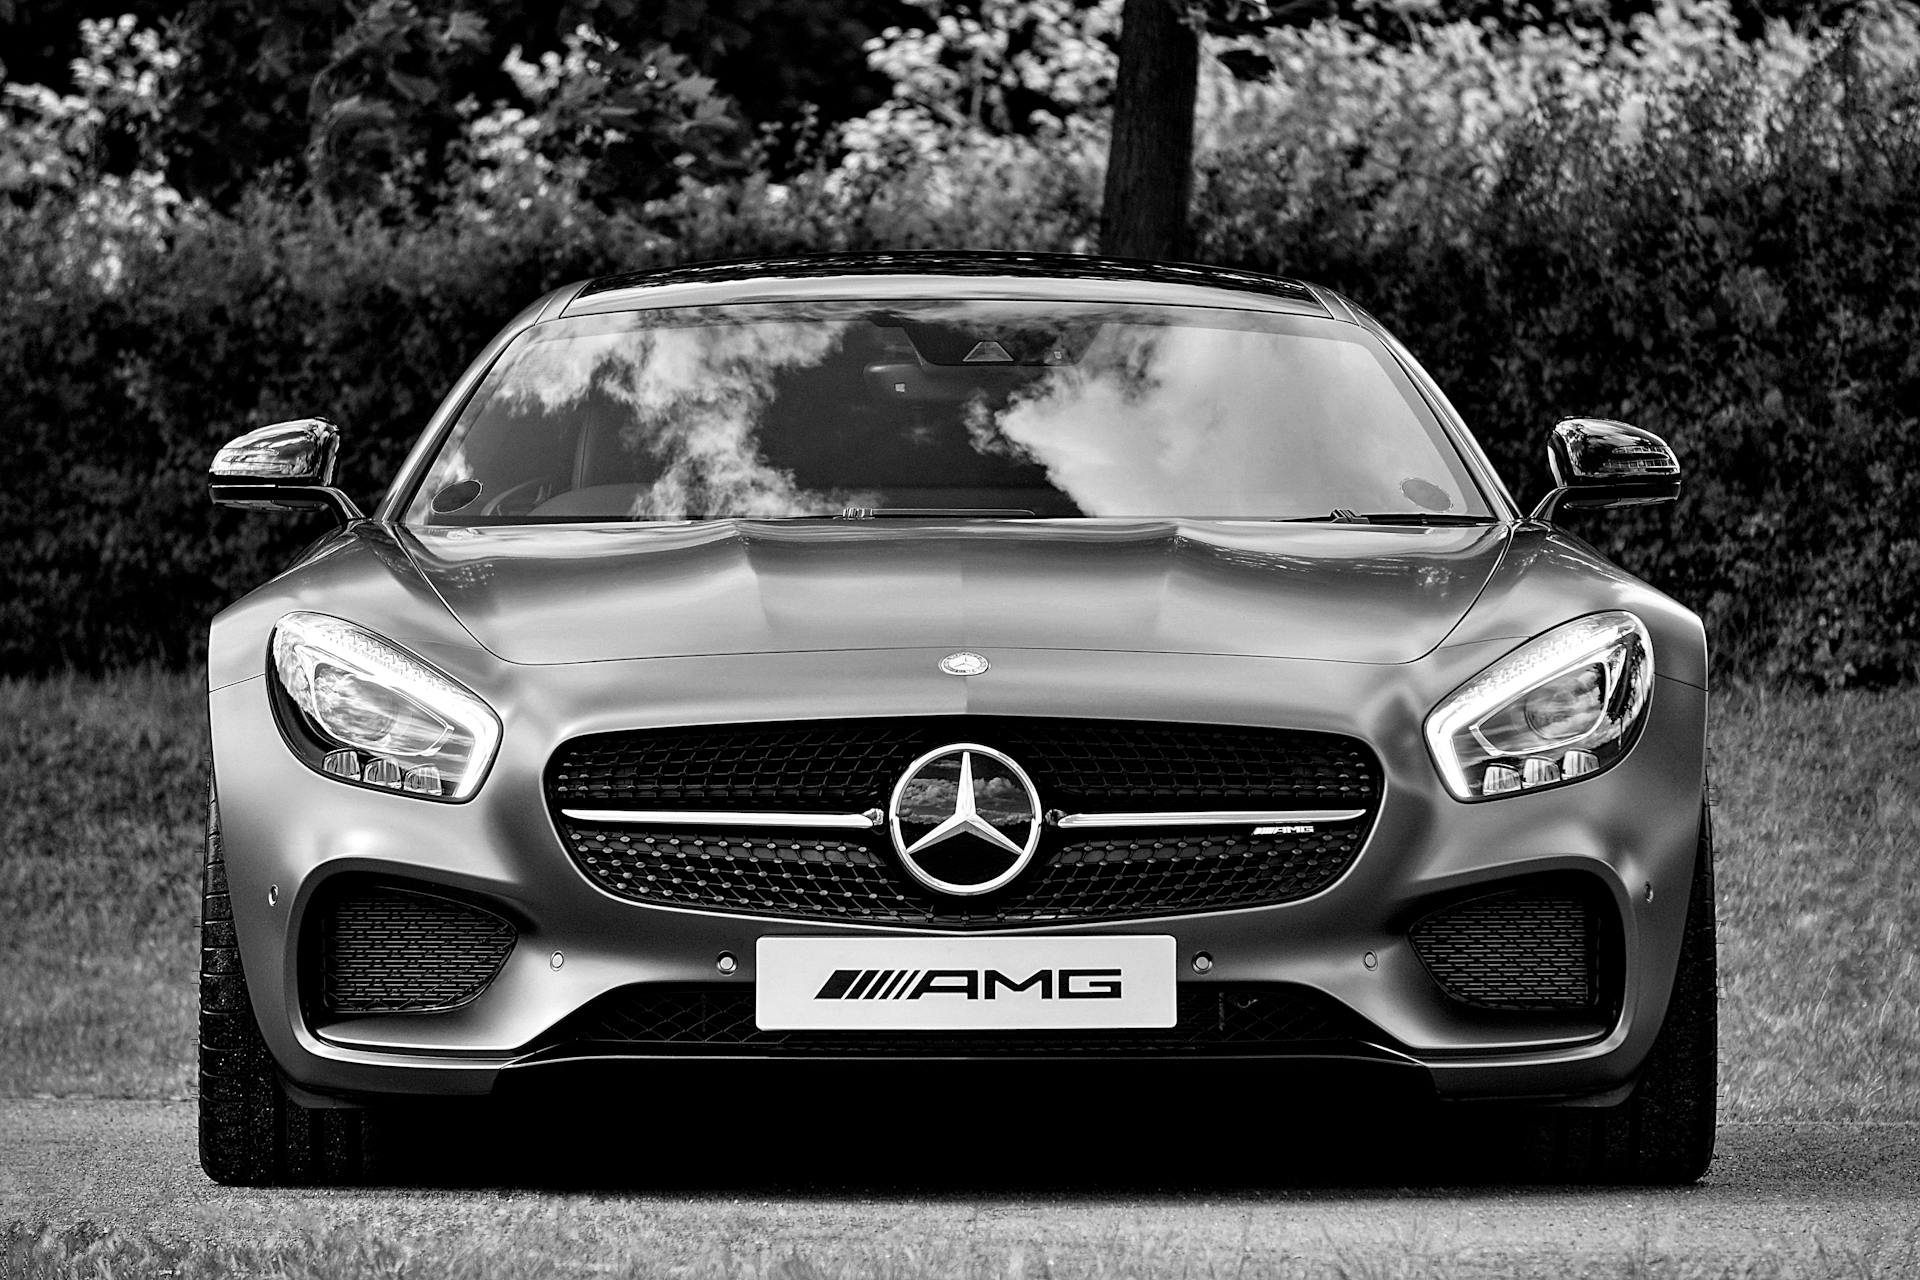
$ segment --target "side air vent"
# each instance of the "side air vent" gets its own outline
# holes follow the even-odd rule
[[[419,1013],[449,1010],[471,1002],[482,993],[500,971],[516,940],[516,931],[507,921],[473,906],[421,892],[384,887],[355,889],[325,905],[321,911],[317,952],[321,1007],[330,1014]]]
[[[1409,931],[1413,948],[1437,984],[1452,1000],[1485,1009],[1575,1011],[1595,1008],[1601,1001],[1601,915],[1594,896],[1557,886],[1550,889],[1520,889],[1493,894],[1452,905],[1423,918]]]

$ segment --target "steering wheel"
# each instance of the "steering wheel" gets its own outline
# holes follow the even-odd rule
[[[485,516],[524,515],[552,496],[554,485],[550,478],[536,477],[510,486],[489,498],[481,505],[480,514]]]

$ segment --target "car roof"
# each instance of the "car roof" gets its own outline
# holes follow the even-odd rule
[[[1226,306],[1347,317],[1319,289],[1296,280],[1232,268],[1069,254],[990,251],[890,251],[751,258],[614,274],[588,281],[565,305],[563,314],[574,315],[659,306],[702,305],[834,297],[897,298],[913,296],[1050,298],[1068,300]]]

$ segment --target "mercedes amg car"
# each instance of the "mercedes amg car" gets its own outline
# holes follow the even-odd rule
[[[1608,419],[1566,418],[1545,434],[1554,486],[1531,514],[1519,507],[1439,387],[1379,321],[1329,288],[1241,271],[1061,255],[896,253],[732,262],[615,276],[555,289],[514,318],[460,377],[369,515],[331,484],[340,433],[323,417],[267,425],[221,448],[210,469],[216,503],[328,510],[337,526],[212,623],[208,657],[212,760],[201,988],[200,1153],[212,1178],[246,1184],[355,1178],[383,1128],[418,1101],[753,1076],[772,1088],[817,1072],[1034,1069],[1285,1091],[1303,1070],[1410,1092],[1442,1110],[1537,1116],[1564,1175],[1673,1183],[1702,1175],[1715,1137],[1715,943],[1705,761],[1708,655],[1699,618],[1556,525],[1562,511],[1671,501],[1681,483],[1674,453],[1654,435]]]

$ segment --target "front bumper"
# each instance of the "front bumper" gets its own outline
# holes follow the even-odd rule
[[[1706,694],[1669,678],[1658,680],[1644,732],[1625,760],[1606,773],[1554,790],[1465,805],[1443,790],[1417,732],[1426,708],[1497,654],[1484,645],[1445,649],[1406,667],[1221,657],[1012,650],[994,652],[992,678],[963,682],[936,671],[944,651],[900,650],[651,660],[540,668],[512,667],[476,650],[427,650],[433,660],[490,697],[506,728],[500,753],[480,794],[465,804],[441,804],[347,786],[313,773],[284,746],[260,676],[211,693],[215,769],[238,936],[261,1031],[288,1081],[314,1095],[485,1095],[573,1059],[548,1041],[550,1031],[592,1000],[637,983],[751,988],[756,942],[764,935],[902,934],[903,930],[831,921],[770,919],[637,904],[602,892],[574,867],[550,818],[540,779],[554,748],[577,735],[642,726],[823,718],[858,705],[863,715],[1042,715],[1280,726],[1356,735],[1378,751],[1384,777],[1378,820],[1345,876],[1316,896],[1284,905],[1060,927],[1049,934],[1171,933],[1183,988],[1284,983],[1327,995],[1373,1029],[1362,1043],[1271,1057],[1384,1064],[1422,1074],[1441,1097],[1569,1099],[1605,1094],[1631,1081],[1663,1020],[1680,944],[1701,810]],[[323,892],[345,875],[437,888],[485,905],[514,924],[518,942],[480,998],[449,1012],[318,1019],[304,981],[302,932]],[[1407,929],[1438,902],[1549,872],[1584,878],[1616,921],[1620,977],[1605,1019],[1485,1013],[1446,999],[1409,944]],[[750,1049],[723,1056],[789,1071],[798,1063]],[[669,1069],[663,1057],[628,1054],[629,1064]],[[730,977],[715,970],[722,951],[739,962]],[[1213,960],[1204,976],[1190,962],[1203,951]]]

